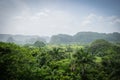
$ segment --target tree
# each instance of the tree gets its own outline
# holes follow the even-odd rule
[[[75,59],[75,64],[77,65],[77,69],[78,67],[81,68],[77,70],[81,71],[79,73],[81,77],[82,80],[88,80],[89,79],[87,75],[88,71],[91,65],[92,67],[94,63],[94,59],[95,59],[93,55],[90,54],[82,49],[79,50],[77,50],[74,55]]]
[[[45,43],[41,41],[36,41],[33,45],[36,47],[44,47],[45,45]]]
[[[50,53],[54,61],[55,60],[60,60],[65,58],[64,51],[63,53],[62,48],[58,48],[54,47],[49,53]]]
[[[33,80],[33,78],[35,78],[32,71],[34,70],[35,66],[35,61],[32,55],[30,54],[28,53],[30,53],[29,50],[28,50],[25,48],[19,46],[12,43],[4,43],[0,42],[0,79],[5,80],[21,80],[19,79],[26,80]]]
[[[119,52],[120,48],[119,46],[113,46],[113,49],[116,51],[112,51],[114,52],[110,55],[109,55],[102,57],[102,63],[101,61],[103,68],[102,66],[103,70],[107,73],[105,74],[109,74],[108,75],[109,80],[120,80],[120,75],[119,77],[120,71],[120,56]]]
[[[106,51],[110,49],[111,47],[111,43],[110,43],[107,41],[103,39],[98,39],[94,41],[93,41],[90,46],[89,49],[89,50],[92,54],[96,54],[102,56],[106,53]]]

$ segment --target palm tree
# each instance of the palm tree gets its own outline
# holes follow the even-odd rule
[[[54,49],[49,52],[52,56],[54,60],[59,60],[65,57],[63,56],[64,54],[65,53],[61,51],[61,48],[55,48],[57,47],[53,48]]]
[[[106,58],[105,56],[102,60],[102,63],[104,70],[109,76],[109,80],[120,80],[120,75],[119,77],[120,71],[120,55],[118,52],[117,54],[113,53],[115,54],[111,55],[108,57]]]
[[[90,65],[93,65],[94,61],[93,60],[95,59],[93,55],[91,54],[90,54],[82,49],[78,50],[77,50],[74,55],[75,59],[75,63],[78,64],[76,65],[80,67],[80,75],[82,80],[88,80],[87,73],[87,71]]]

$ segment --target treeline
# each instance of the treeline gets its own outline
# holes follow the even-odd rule
[[[111,42],[120,42],[120,33],[115,32],[113,33],[106,34],[104,33],[90,32],[80,32],[72,36],[71,35],[61,34],[52,36],[50,42],[52,44],[71,44],[75,43],[79,44],[77,43],[82,44],[86,44],[90,43],[95,40],[98,39],[104,39]]]
[[[120,54],[119,52],[120,48],[120,44],[114,44],[102,39],[98,40],[97,40],[91,43],[91,45],[82,47],[83,48],[74,48],[74,45],[68,45],[61,47],[51,47],[46,45],[42,46],[38,46],[37,44],[38,42],[35,43],[36,46],[35,47],[23,46],[19,46],[13,43],[8,43],[0,42],[0,79],[3,80],[120,80],[120,75],[119,77],[120,71]]]

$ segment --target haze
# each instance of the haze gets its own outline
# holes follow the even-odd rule
[[[49,36],[57,34],[68,34],[72,35],[78,32],[83,31],[90,31],[104,33],[120,32],[120,0],[0,0],[0,34],[15,34],[34,35],[45,36]]]

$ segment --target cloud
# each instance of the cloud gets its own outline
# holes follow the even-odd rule
[[[89,15],[85,17],[81,23],[81,26],[85,27],[83,26],[87,26],[91,24],[92,24],[92,23],[96,17],[96,15],[94,14],[89,14]]]
[[[80,23],[80,27],[84,27],[82,28],[85,32],[85,28],[88,32],[89,31],[104,32],[116,32],[114,31],[120,32],[120,18],[117,16],[105,16],[97,15],[92,13],[91,12],[88,16],[84,17],[82,21]]]
[[[50,35],[62,33],[67,34],[74,34],[80,31],[86,31],[103,32],[120,32],[120,17],[116,16],[107,16],[99,15],[94,13],[90,13],[87,15],[81,15],[85,13],[84,11],[80,14],[78,15],[74,14],[74,9],[73,12],[70,12],[66,10],[62,9],[56,7],[56,8],[47,7],[47,6],[43,4],[45,6],[38,6],[38,7],[34,5],[30,6],[32,5],[26,3],[25,0],[1,0],[0,3],[0,33],[20,34],[27,34],[32,35],[30,34],[41,35]],[[78,12],[77,10],[75,13]],[[36,9],[33,9],[34,8]]]
[[[22,12],[18,15],[12,17],[8,24],[9,27],[11,27],[11,30],[7,31],[10,32],[11,32],[12,29],[13,34],[14,33],[18,33],[29,34],[47,35],[57,34],[62,32],[64,33],[68,33],[70,25],[71,24],[73,19],[71,14],[68,13],[64,11],[56,10],[52,10],[44,8],[37,12],[33,12],[28,10],[29,11]]]
[[[28,11],[30,9],[26,3],[25,4],[23,0],[0,0],[0,32],[3,33],[13,33],[11,32],[13,31],[9,30],[13,28],[9,27],[13,25],[8,25],[10,21],[11,21],[14,16],[22,12]]]

